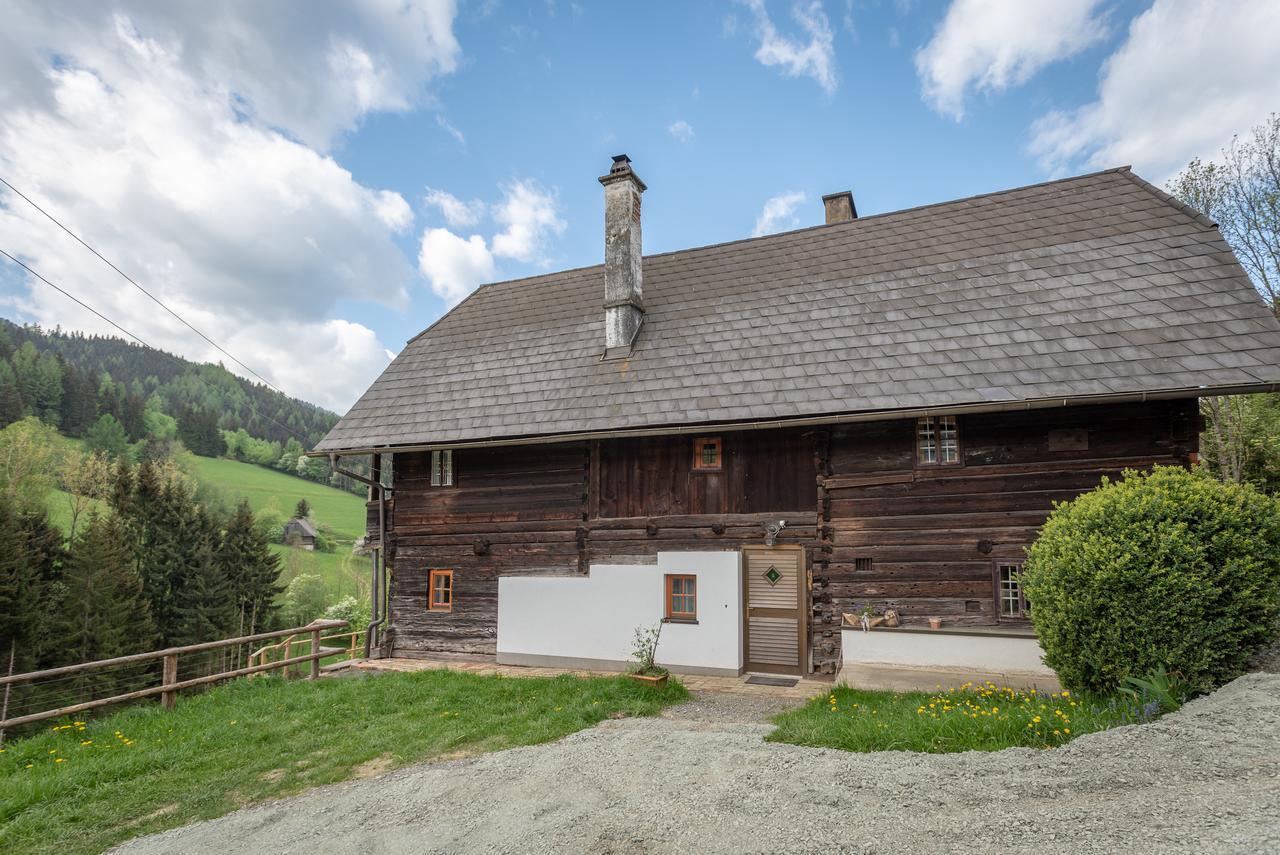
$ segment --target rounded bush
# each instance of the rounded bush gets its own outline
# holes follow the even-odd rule
[[[1125,677],[1147,675],[1160,665],[1181,675],[1192,691],[1207,691],[1243,673],[1252,655],[1276,636],[1280,614],[1280,503],[1248,486],[1220,483],[1203,472],[1160,466],[1150,473],[1126,471],[1121,481],[1104,480],[1100,488],[1056,507],[1031,550],[1021,579],[1046,660],[1068,688],[1111,693]]]

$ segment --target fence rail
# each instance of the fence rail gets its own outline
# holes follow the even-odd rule
[[[288,669],[305,662],[310,662],[309,680],[319,677],[321,659],[346,652],[343,648],[324,648],[321,643],[322,633],[350,626],[346,620],[316,620],[307,626],[166,649],[26,673],[0,677],[0,688],[23,683],[35,683],[45,679],[151,661],[163,660],[161,679],[158,685],[111,696],[9,718],[6,710],[0,716],[0,742],[6,730],[21,725],[71,715],[105,706],[159,695],[166,710],[173,707],[178,691],[282,668]],[[178,680],[178,663],[181,656],[229,648],[282,637],[296,644],[299,636],[309,636],[309,651],[304,655],[292,656],[292,644],[285,658],[270,662],[264,655],[255,666],[251,660],[263,650],[251,654],[247,666],[183,680]]]
[[[317,639],[311,637],[310,631],[295,633],[274,644],[264,646],[250,653],[247,660],[247,665],[262,665],[272,661],[272,656],[282,653],[284,659],[292,659],[295,646],[303,645],[319,646],[322,652],[318,661],[337,656],[350,660],[358,658],[362,650],[359,640],[367,631],[363,629],[355,629],[347,632],[324,636]],[[341,646],[330,646],[335,642],[344,641]]]

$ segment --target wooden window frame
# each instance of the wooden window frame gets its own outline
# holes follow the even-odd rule
[[[433,612],[441,612],[446,613],[451,612],[454,601],[454,571],[450,569],[430,569],[428,583],[428,611]],[[446,588],[448,595],[448,602],[441,604],[436,603],[436,578],[448,578],[448,584]]]
[[[997,622],[1010,622],[1025,623],[1030,620],[1030,606],[1027,602],[1020,578],[1025,564],[1019,561],[1004,560],[993,562],[993,583],[994,611]],[[1013,570],[1013,582],[1016,586],[1017,600],[1017,610],[1015,614],[1006,614],[1004,608],[1006,599],[1004,572],[1007,568]]]
[[[454,466],[453,449],[440,449],[429,452],[430,486],[434,488],[442,488],[453,487],[456,483],[456,472]]]
[[[932,469],[960,467],[964,465],[964,457],[960,416],[952,415],[935,415],[919,417],[913,421],[912,457],[914,467]],[[954,427],[955,437],[955,461],[941,461],[941,438],[939,429],[943,420],[949,420]],[[933,428],[933,441],[935,445],[935,460],[930,461],[923,460],[921,454],[921,428],[928,422]]]
[[[724,449],[721,437],[700,437],[693,440],[693,468],[695,472],[717,472],[722,470]],[[706,447],[714,447],[716,455],[716,464],[712,465],[703,462],[703,452]]]
[[[682,622],[697,622],[697,576],[693,574],[678,574],[666,574],[664,584],[664,617],[665,621]],[[678,612],[674,610],[674,580],[692,581],[692,593],[682,593],[681,597],[691,597],[693,601],[693,612]]]

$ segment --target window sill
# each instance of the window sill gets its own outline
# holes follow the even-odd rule
[[[676,618],[663,618],[661,622],[669,624],[679,624],[696,625],[700,622],[696,619]]]

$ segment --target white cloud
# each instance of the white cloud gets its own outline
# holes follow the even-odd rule
[[[1026,0],[954,0],[932,39],[916,54],[916,67],[921,81],[924,99],[937,111],[959,120],[963,118],[965,96],[969,90],[995,92],[1026,82],[1043,67],[1076,54],[1106,35],[1104,19],[1094,12],[1102,0],[1052,0],[1043,3]]]
[[[533,181],[521,180],[505,186],[503,200],[493,208],[493,219],[506,227],[492,238],[492,250],[495,255],[525,262],[547,263],[549,259],[545,256],[545,242],[550,235],[563,233],[566,224],[558,216],[555,194],[543,189]]]
[[[466,139],[462,131],[447,120],[443,115],[437,114],[436,118],[438,126],[447,132],[452,137],[465,149],[466,147]]]
[[[187,319],[288,393],[343,410],[386,363],[384,349],[371,329],[334,317],[339,301],[366,300],[403,308],[414,271],[393,237],[413,224],[412,210],[399,193],[364,186],[321,149],[371,110],[399,109],[416,101],[422,82],[454,66],[458,49],[449,30],[452,4],[245,3],[204,5],[86,2],[68,6],[32,3],[12,8],[0,33],[0,172]],[[8,193],[0,195],[0,245],[150,343],[200,361],[224,358],[25,204]],[[29,290],[13,300],[27,316],[41,323],[106,333],[115,331],[42,284],[21,279]]]
[[[376,193],[373,202],[373,210],[381,222],[389,229],[395,232],[401,232],[409,228],[413,222],[413,214],[408,204],[398,192],[384,190]]]
[[[760,42],[755,54],[755,59],[767,67],[778,67],[785,75],[793,77],[807,76],[813,79],[830,95],[838,86],[833,34],[828,19],[820,1],[796,2],[792,8],[792,16],[806,35],[799,38],[785,36],[780,33],[770,17],[763,0],[742,0],[755,14],[755,34]]]
[[[465,239],[443,228],[432,228],[424,231],[421,241],[418,264],[420,270],[430,283],[432,290],[451,306],[459,302],[478,286],[495,278],[496,267],[494,258],[483,237],[476,233]]]
[[[689,143],[695,136],[695,132],[692,126],[686,121],[682,119],[674,122],[668,126],[668,133],[673,137],[682,143]]]
[[[485,214],[486,206],[483,201],[478,200],[464,201],[445,191],[428,187],[424,199],[425,204],[439,209],[450,226],[456,228],[466,228],[475,226]]]
[[[497,259],[502,258],[545,266],[551,262],[545,247],[550,237],[562,233],[566,226],[559,215],[556,193],[542,188],[533,180],[523,179],[504,186],[502,200],[490,207],[480,201],[464,202],[446,191],[429,189],[426,201],[440,209],[452,227],[459,228],[475,225],[487,209],[503,228],[487,240],[480,233],[464,238],[446,228],[430,228],[423,231],[418,260],[419,269],[428,280],[433,291],[452,306],[480,285],[495,280],[498,274]]]
[[[753,238],[781,231],[797,228],[800,220],[795,213],[797,207],[806,201],[806,194],[802,191],[794,191],[771,197],[765,203],[755,225]]]
[[[1275,33],[1280,32],[1280,2],[1269,0],[1159,0],[1131,22],[1126,42],[1103,64],[1096,100],[1075,110],[1050,112],[1033,125],[1031,149],[1051,171],[1130,164],[1159,183],[1196,157],[1212,157],[1236,133],[1246,133],[1280,105],[1280,53],[1276,49]]]

